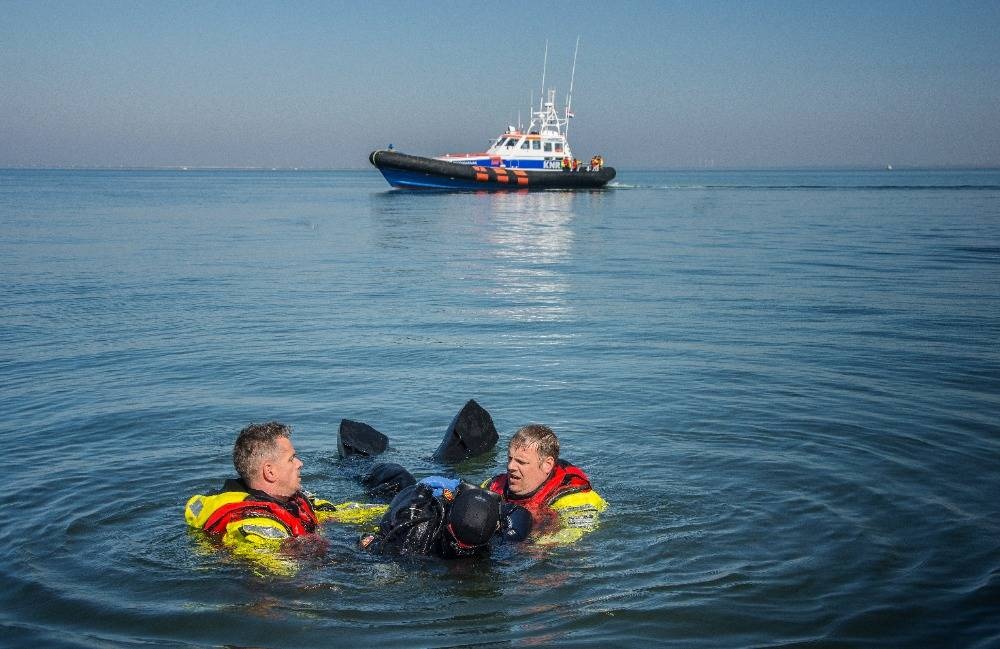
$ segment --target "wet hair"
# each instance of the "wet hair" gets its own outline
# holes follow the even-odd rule
[[[269,458],[275,451],[278,438],[291,438],[291,427],[276,421],[272,421],[261,424],[250,424],[241,430],[234,445],[233,454],[233,462],[239,476],[249,485],[262,461]]]
[[[509,449],[524,447],[528,448],[535,447],[542,461],[549,456],[558,461],[560,452],[559,440],[551,428],[538,424],[529,424],[519,429],[512,438],[509,445]]]

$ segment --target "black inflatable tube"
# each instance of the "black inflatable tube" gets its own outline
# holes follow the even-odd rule
[[[598,171],[583,171],[573,172],[506,169],[501,167],[479,167],[471,165],[448,162],[386,150],[376,150],[370,154],[369,159],[372,165],[380,169],[386,168],[421,173],[448,179],[457,179],[482,184],[484,189],[582,189],[603,187],[617,175],[614,167],[604,167]],[[526,183],[518,183],[518,177],[526,179]]]

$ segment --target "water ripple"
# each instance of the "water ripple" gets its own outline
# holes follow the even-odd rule
[[[0,172],[4,292],[0,296],[0,358],[5,448],[0,467],[11,479],[0,505],[12,524],[0,529],[1,629],[11,646],[523,646],[628,646],[646,644],[716,647],[994,646],[1000,642],[997,609],[1000,570],[1000,430],[999,203],[997,172],[624,172],[613,190],[591,193],[464,194],[387,192],[375,173]],[[597,530],[569,548],[501,547],[479,562],[391,561],[359,553],[354,526],[326,525],[326,547],[301,547],[294,576],[264,575],[186,530],[181,509],[189,495],[213,490],[231,473],[232,435],[248,422],[279,418],[292,424],[307,487],[332,499],[362,499],[355,465],[336,459],[336,430],[341,417],[368,421],[391,437],[385,460],[404,463],[419,475],[451,471],[429,457],[452,417],[469,397],[489,408],[503,439],[529,420],[551,424],[560,434],[564,456],[586,468],[611,505]],[[457,469],[481,481],[503,467],[504,448]]]

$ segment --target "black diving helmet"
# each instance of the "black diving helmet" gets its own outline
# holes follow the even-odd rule
[[[500,522],[501,501],[499,495],[468,483],[463,482],[459,487],[447,511],[445,527],[451,539],[453,548],[460,553],[470,552],[487,545],[494,534],[498,531]]]

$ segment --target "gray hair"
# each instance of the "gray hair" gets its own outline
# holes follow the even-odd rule
[[[233,451],[233,462],[238,474],[248,486],[255,476],[255,474],[263,461],[271,458],[276,451],[277,438],[291,438],[291,427],[273,420],[262,424],[250,424],[240,431],[235,443]]]

